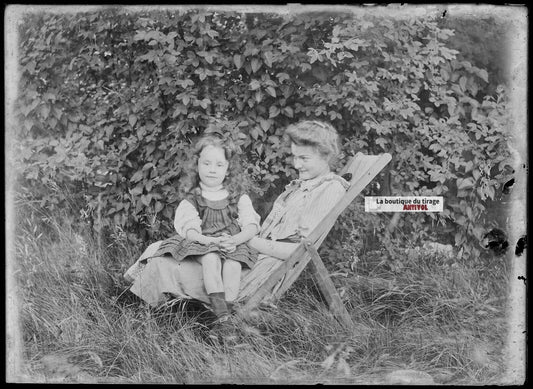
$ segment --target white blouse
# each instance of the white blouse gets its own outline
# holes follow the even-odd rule
[[[297,242],[303,237],[307,237],[310,233],[324,218],[344,195],[349,187],[349,183],[339,176],[331,172],[323,176],[304,181],[298,179],[291,182],[286,189],[276,200],[270,213],[264,222],[259,237],[275,240],[287,239]]]

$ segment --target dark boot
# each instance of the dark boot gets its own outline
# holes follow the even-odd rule
[[[217,339],[221,338],[226,341],[235,341],[237,337],[234,326],[230,319],[230,314],[225,298],[225,292],[215,293],[209,294],[212,309],[217,317],[211,330],[210,338]]]
[[[236,311],[236,306],[234,302],[226,301],[226,303],[228,310],[230,314],[234,314]]]
[[[225,299],[225,293],[223,292],[219,292],[217,293],[213,293],[209,294],[209,296],[211,307],[214,313],[217,317],[218,318],[220,318],[229,314],[228,308]]]

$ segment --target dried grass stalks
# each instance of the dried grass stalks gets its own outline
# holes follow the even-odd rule
[[[437,257],[406,257],[401,271],[393,271],[377,257],[363,256],[354,273],[333,278],[357,326],[347,331],[335,320],[324,305],[321,296],[308,273],[304,273],[277,306],[263,308],[247,319],[239,319],[240,343],[232,346],[209,343],[206,335],[209,316],[202,307],[191,303],[175,303],[158,310],[151,310],[129,295],[121,275],[142,248],[121,244],[100,248],[88,232],[76,227],[73,217],[67,213],[51,215],[26,203],[19,206],[16,243],[16,275],[20,297],[20,330],[23,340],[24,381],[38,382],[133,383],[387,383],[387,374],[397,370],[416,370],[430,375],[437,383],[476,384],[497,383],[503,366],[501,353],[505,331],[505,305],[506,269],[488,274],[479,268]]]

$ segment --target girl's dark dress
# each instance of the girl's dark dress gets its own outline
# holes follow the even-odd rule
[[[238,218],[237,199],[230,200],[230,197],[218,201],[209,200],[201,196],[201,192],[198,190],[185,197],[197,210],[202,222],[202,234],[206,236],[215,237],[225,234],[234,235],[240,232],[240,227],[237,220]],[[247,267],[251,268],[257,259],[258,253],[254,250],[248,247],[245,243],[237,246],[235,251],[231,253],[226,253],[222,251],[214,244],[206,245],[186,239],[177,234],[163,241],[154,256],[170,255],[175,259],[179,261],[191,256],[200,256],[212,252],[217,252],[222,259],[231,259],[240,262]]]

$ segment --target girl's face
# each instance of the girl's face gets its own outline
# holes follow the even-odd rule
[[[226,158],[224,150],[222,148],[215,146],[209,145],[204,147],[200,153],[198,161],[198,170],[200,181],[208,187],[216,187],[222,184],[226,176],[229,164]]]
[[[293,156],[293,165],[298,170],[300,180],[309,180],[329,172],[330,170],[329,164],[326,158],[321,154],[312,146],[300,146],[293,143],[291,145],[291,152]]]

